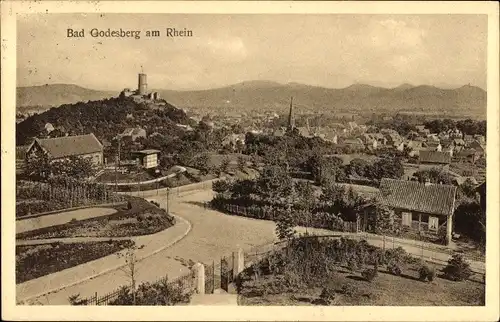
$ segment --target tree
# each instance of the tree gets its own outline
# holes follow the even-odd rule
[[[72,156],[68,158],[61,160],[53,161],[50,166],[51,173],[54,175],[66,175],[71,177],[80,179],[89,177],[95,173],[93,165],[90,159],[77,156]]]
[[[375,162],[372,167],[369,168],[367,176],[373,179],[379,180],[383,178],[389,178],[398,179],[402,177],[404,173],[404,168],[402,164],[400,159],[396,158],[390,159],[382,159]]]
[[[125,266],[121,267],[120,270],[125,273],[130,280],[130,288],[132,292],[133,300],[133,305],[136,305],[136,284],[137,268],[138,270],[137,263],[138,261],[136,256],[136,252],[138,248],[134,242],[131,246],[127,247],[123,253],[118,253],[117,256],[125,259]]]
[[[219,173],[221,174],[228,171],[229,166],[230,162],[229,158],[225,157],[224,157],[221,162],[219,169]]]
[[[460,187],[460,188],[464,194],[466,196],[470,198],[475,198],[476,194],[476,186],[470,178],[467,178]]]
[[[454,223],[454,230],[459,233],[462,234],[483,245],[485,244],[486,236],[486,213],[482,210],[477,201],[467,201],[460,204],[455,211],[453,225]]]
[[[376,219],[375,226],[376,233],[380,234],[385,235],[394,231],[394,214],[388,207],[384,205],[377,201],[375,209],[375,215]]]
[[[232,184],[226,180],[218,180],[213,183],[212,188],[213,191],[219,193],[223,193],[228,191],[232,186]]]
[[[298,204],[301,211],[301,215],[306,217],[307,226],[310,226],[311,222],[311,218],[313,209],[316,203],[316,199],[314,194],[314,190],[312,186],[309,182],[300,181],[295,184],[295,190],[297,194],[298,198]]]
[[[52,176],[65,176],[80,179],[92,176],[96,172],[90,159],[77,156],[71,156],[71,157],[59,160],[50,161],[47,156],[44,154],[28,160],[26,165],[25,172],[28,178],[36,181],[41,180],[45,180]]]
[[[257,192],[256,189],[256,183],[252,180],[245,179],[243,180],[238,180],[232,184],[230,188],[229,189],[230,194],[231,192],[231,197],[237,199],[237,198],[250,196],[252,194]]]
[[[342,186],[332,183],[330,185],[323,188],[322,193],[320,197],[323,207],[327,212],[335,214],[340,214],[341,218],[346,221],[356,221],[359,213],[366,203],[364,199],[355,193],[352,188],[346,189]]]
[[[198,155],[193,159],[192,164],[194,168],[199,169],[202,173],[207,174],[209,170],[209,157],[207,153],[203,153],[199,155]]]
[[[341,158],[335,157],[326,157],[322,156],[315,152],[307,161],[306,166],[306,171],[310,171],[316,183],[321,185],[326,184],[329,182],[344,182],[346,178],[345,171],[341,168],[342,162]]]
[[[429,182],[433,183],[452,184],[453,182],[453,178],[449,173],[436,168],[431,168],[433,169],[425,170],[421,170],[414,173],[414,175],[418,180],[419,182],[424,183],[428,180]]]
[[[290,240],[294,236],[295,232],[294,228],[296,225],[295,219],[290,209],[278,208],[277,211],[277,215],[275,220],[276,226],[276,234],[280,240]]]
[[[259,189],[261,197],[270,203],[282,203],[285,198],[289,197],[293,188],[293,183],[292,179],[288,173],[284,168],[277,166],[266,166],[263,170],[261,175],[257,181],[257,189]]]
[[[32,180],[36,181],[45,180],[50,176],[51,172],[51,167],[50,162],[47,156],[44,154],[34,158],[29,159],[26,163],[25,171],[25,175]]]
[[[370,165],[370,163],[364,159],[356,158],[351,161],[348,167],[349,174],[356,176],[365,177],[366,171],[366,170]]]

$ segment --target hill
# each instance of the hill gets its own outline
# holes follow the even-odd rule
[[[17,112],[24,113],[42,112],[52,107],[61,105],[94,100],[98,100],[118,95],[114,92],[94,90],[71,84],[51,84],[47,85],[24,87],[17,87],[16,100]]]
[[[48,133],[45,129],[45,123],[51,123],[55,129],[49,136],[75,135],[89,133],[93,133],[101,140],[111,141],[115,136],[130,127],[142,127],[149,133],[157,132],[161,134],[168,134],[176,137],[182,130],[175,124],[194,125],[185,112],[164,101],[154,104],[137,103],[131,98],[111,98],[102,100],[64,104],[58,107],[54,107],[44,112],[29,117],[16,125],[16,141],[18,146],[29,143],[32,137],[46,137]]]
[[[486,113],[486,92],[480,88],[471,86],[465,86],[454,89],[443,89],[428,85],[416,86],[405,84],[391,89],[363,84],[355,84],[345,88],[339,89],[326,88],[295,83],[283,84],[269,82],[261,83],[250,82],[251,87],[239,84],[215,89],[195,91],[182,91],[158,90],[161,95],[177,106],[188,109],[211,109],[219,112],[230,111],[266,111],[273,110],[281,112],[285,112],[289,105],[290,96],[294,96],[294,105],[298,113],[351,111],[364,112],[381,112],[394,113],[400,111],[408,111],[436,113],[452,115],[459,114],[484,117]]]
[[[365,84],[354,84],[345,88],[337,89],[294,83],[282,84],[270,81],[247,81],[229,86],[213,89],[190,91],[180,91],[156,89],[162,97],[180,108],[192,110],[208,110],[220,113],[228,112],[269,111],[285,112],[289,106],[290,96],[294,96],[294,105],[298,113],[337,112],[341,111],[360,112],[376,112],[395,113],[399,111],[409,111],[417,113],[423,113],[485,117],[486,113],[486,93],[483,89],[468,85],[452,89],[447,89],[426,85],[414,86],[406,83],[394,88],[388,88],[373,86]],[[113,96],[118,93],[113,93],[86,89],[78,86],[57,84],[42,86],[18,88],[18,107],[30,105],[58,106],[65,100],[72,103]]]

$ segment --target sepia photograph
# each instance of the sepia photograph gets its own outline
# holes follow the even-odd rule
[[[169,12],[150,8],[149,12],[48,11],[35,9],[15,13],[12,75],[11,104],[2,106],[2,128],[6,109],[11,109],[10,139],[2,137],[2,177],[11,176],[8,212],[2,207],[2,221],[11,220],[11,263],[15,285],[9,295],[17,307],[50,306],[154,306],[311,307],[486,307],[487,287],[498,287],[498,276],[486,275],[489,245],[497,245],[498,234],[487,234],[487,223],[498,228],[498,202],[486,194],[487,171],[498,190],[498,106],[488,107],[499,95],[491,92],[490,73],[499,74],[488,67],[490,17],[487,13],[414,13],[284,12]],[[12,144],[11,154],[12,171],[4,167],[4,144],[8,139]]]

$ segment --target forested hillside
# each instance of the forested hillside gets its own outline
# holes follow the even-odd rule
[[[47,123],[51,123],[56,130],[52,132],[51,136],[73,135],[93,133],[101,140],[105,139],[109,141],[126,128],[136,126],[145,128],[148,133],[158,132],[164,134],[181,131],[175,124],[189,124],[190,120],[183,111],[165,102],[165,106],[153,109],[145,104],[139,104],[130,99],[111,98],[97,101],[81,102],[73,104],[65,104],[42,113],[31,116],[17,125],[16,130],[17,145],[28,144],[32,137],[44,137],[48,134],[44,127]]]

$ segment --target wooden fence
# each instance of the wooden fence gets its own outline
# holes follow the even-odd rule
[[[117,203],[125,200],[123,196],[113,193],[103,185],[92,183],[71,181],[73,182],[51,182],[47,183],[27,181],[20,181],[16,183],[16,216],[31,215],[55,210],[68,209],[85,206],[95,206],[103,204]]]
[[[171,196],[178,196],[187,192],[190,192],[206,190],[211,190],[213,183],[224,178],[215,178],[217,179],[208,180],[191,184],[181,186],[177,187],[167,188],[161,188],[157,189],[140,191],[126,192],[118,192],[118,194],[123,194],[127,195],[143,197],[144,198],[149,197],[153,197],[159,195],[165,195],[169,194]]]
[[[231,214],[252,218],[269,220],[273,221],[276,216],[276,209],[268,209],[261,207],[246,207],[237,205],[229,204],[224,204],[222,207],[224,212],[225,211]],[[342,221],[341,226],[337,226],[332,223],[331,227],[326,228],[336,231],[351,232],[358,232],[359,228],[358,222],[354,222]],[[320,228],[325,228],[323,227],[317,227]]]

